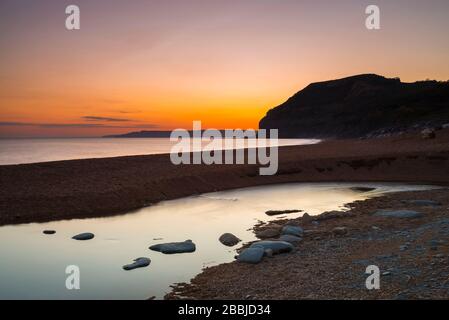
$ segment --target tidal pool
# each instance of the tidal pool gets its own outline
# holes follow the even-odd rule
[[[343,209],[344,204],[357,200],[362,200],[389,192],[430,189],[435,187],[384,183],[360,183],[356,184],[340,183],[294,183],[232,190],[205,194],[171,201],[167,201],[126,214],[107,218],[80,219],[0,227],[0,299],[145,299],[151,297],[162,298],[170,289],[170,285],[179,282],[187,282],[205,267],[233,261],[236,250],[242,243],[256,239],[250,229],[259,221],[270,221],[280,218],[264,214],[268,210],[301,209],[313,216],[325,211]],[[182,241],[192,239],[198,249],[193,253],[167,255],[149,250],[150,245],[163,242]],[[70,290],[66,289],[66,268],[70,265],[78,266],[80,271],[80,290]],[[150,267],[124,272],[122,266],[139,257],[151,258]],[[233,248],[226,247],[218,241],[219,235],[229,231],[244,241]],[[77,241],[70,238],[81,232],[93,232],[96,238],[86,241]],[[374,191],[367,192],[353,191],[351,187],[376,187]],[[46,235],[41,232],[47,229],[56,230],[56,234]],[[287,215],[292,218],[302,216],[303,212]]]

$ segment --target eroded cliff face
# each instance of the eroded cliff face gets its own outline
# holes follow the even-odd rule
[[[269,110],[266,116],[259,123],[260,129],[279,129],[279,137],[288,138],[339,138],[360,137],[405,131],[431,126],[440,126],[449,122],[449,82],[423,81],[412,83],[403,83],[397,78],[390,79],[374,74],[364,74],[336,80],[313,83],[297,93],[279,106]]]

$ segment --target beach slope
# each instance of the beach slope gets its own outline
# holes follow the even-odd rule
[[[363,140],[358,139],[338,140],[331,140],[315,145],[283,147],[279,149],[279,170],[275,176],[259,176],[259,165],[172,165],[169,155],[136,156],[65,161],[31,164],[0,166],[0,225],[39,222],[62,219],[109,216],[128,212],[161,201],[215,191],[268,184],[291,182],[386,181],[434,184],[449,184],[449,129],[437,131],[436,139],[423,139],[419,133],[393,137]]]

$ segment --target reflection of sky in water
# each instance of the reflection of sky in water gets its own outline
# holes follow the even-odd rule
[[[232,261],[236,250],[223,246],[217,239],[224,232],[232,232],[244,241],[254,240],[254,235],[249,229],[259,220],[269,221],[277,218],[265,215],[264,211],[280,209],[301,209],[313,215],[329,210],[339,209],[346,203],[384,192],[424,188],[389,184],[362,184],[381,188],[374,192],[366,193],[355,192],[346,188],[356,184],[284,184],[213,193],[166,202],[125,215],[106,218],[63,221],[40,224],[0,227],[0,298],[79,299],[143,299],[154,295],[160,298],[170,290],[168,285],[178,282],[186,282],[206,266]],[[174,255],[166,255],[148,250],[149,245],[162,242],[182,241],[191,238],[197,245],[197,252]],[[81,280],[81,289],[68,291],[65,287],[65,269],[68,264],[80,266]],[[152,261],[149,267],[125,272],[121,267],[138,257],[149,257]],[[92,241],[75,241],[70,237],[81,232],[93,232],[96,236]],[[43,229],[54,229],[58,232],[54,235],[42,234]],[[302,214],[293,214],[289,217],[296,217]]]
[[[172,148],[177,142],[171,142],[169,138],[138,138],[132,139],[110,138],[106,139],[102,138],[71,138],[67,139],[0,139],[0,165],[13,164],[32,163],[76,159],[99,158],[123,156],[170,153]],[[252,139],[241,140],[241,139],[227,139],[223,140],[216,140],[222,145],[222,149],[229,149],[253,146],[256,140]],[[320,140],[312,139],[278,139],[277,146],[301,145],[318,143]],[[200,148],[192,148],[193,151],[210,150],[212,147],[209,140],[203,140]],[[231,148],[225,146],[232,141]],[[259,140],[261,144],[265,140]],[[193,147],[193,138],[191,141]]]

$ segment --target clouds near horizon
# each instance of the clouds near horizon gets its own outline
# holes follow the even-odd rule
[[[124,133],[132,126],[136,128],[144,125],[161,129],[190,128],[193,120],[201,120],[204,128],[257,128],[258,123],[268,110],[280,104],[310,83],[365,73],[374,73],[389,77],[398,77],[407,82],[426,79],[449,80],[448,0],[377,0],[381,15],[381,29],[373,31],[365,28],[365,7],[373,3],[367,0],[282,0],[135,0],[131,1],[109,0],[75,0],[81,11],[81,30],[71,31],[65,30],[65,0],[1,0],[0,5],[0,108],[0,136],[97,135]]]

